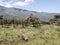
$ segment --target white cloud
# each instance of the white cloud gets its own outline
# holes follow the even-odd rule
[[[7,8],[12,7],[14,7],[12,5],[8,4],[6,4],[5,7],[9,7]]]
[[[0,0],[0,6],[9,7],[14,7],[11,5],[12,1],[6,2],[3,1],[5,0]]]
[[[25,0],[24,2],[20,1],[16,1],[15,3],[15,0],[11,0],[7,2],[4,0],[0,0],[0,4],[1,6],[10,7],[17,7],[18,5],[18,7],[22,6],[26,6],[34,2],[34,0]],[[4,1],[5,1],[5,2],[4,3]]]
[[[24,2],[16,2],[12,4],[15,6],[25,6],[27,4]]]
[[[34,2],[34,0],[25,0],[25,3],[30,3]]]

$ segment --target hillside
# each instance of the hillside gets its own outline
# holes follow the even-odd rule
[[[14,18],[12,17],[17,18],[21,20],[28,16],[32,13],[33,15],[38,17],[42,20],[48,21],[50,19],[55,17],[53,16],[57,13],[54,13],[42,12],[31,11],[23,9],[15,8],[8,8],[0,6],[0,14],[3,14],[4,16],[4,18]]]

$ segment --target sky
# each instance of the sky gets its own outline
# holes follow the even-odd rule
[[[13,7],[23,9],[34,11],[40,12],[44,12],[55,13],[60,13],[60,0],[0,0],[0,6],[3,6],[9,8]]]

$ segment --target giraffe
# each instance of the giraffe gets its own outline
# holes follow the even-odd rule
[[[36,27],[38,26],[40,22],[39,23],[39,18],[38,17],[34,17],[31,13],[22,23],[22,27],[24,27],[30,25],[30,24],[34,26],[33,27],[37,26]]]

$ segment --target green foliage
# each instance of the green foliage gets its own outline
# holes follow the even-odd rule
[[[53,16],[56,18],[60,18],[60,14],[57,14]]]
[[[52,24],[60,26],[60,15],[56,14],[58,15],[53,16],[56,17],[54,19],[50,19],[51,24]]]
[[[0,20],[3,19],[3,15],[0,14]]]

